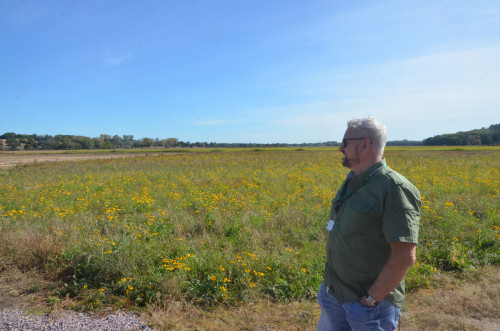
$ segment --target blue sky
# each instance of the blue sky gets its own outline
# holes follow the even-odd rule
[[[411,1],[245,0],[86,1],[2,0],[0,4],[0,133],[72,134],[93,137],[103,134],[134,135],[134,139],[174,137],[184,141],[279,143],[321,142],[342,139],[347,119],[370,116],[380,119],[389,129],[389,140],[419,140],[439,134],[475,129],[500,122],[500,0]]]

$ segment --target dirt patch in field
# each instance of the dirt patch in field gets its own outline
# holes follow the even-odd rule
[[[36,273],[27,272],[26,274],[11,265],[7,265],[0,260],[0,311],[7,310],[18,310],[32,312],[42,312],[50,310],[50,307],[47,303],[48,292],[40,290],[46,287],[47,282],[39,279]]]
[[[156,155],[156,153],[142,153],[138,154],[130,153],[111,153],[93,154],[89,153],[75,154],[66,154],[54,152],[39,152],[35,153],[19,152],[0,152],[0,170],[6,170],[21,165],[52,162],[75,161],[105,159],[122,158],[136,156]]]

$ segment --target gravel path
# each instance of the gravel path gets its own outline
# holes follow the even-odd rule
[[[131,313],[118,312],[101,318],[95,318],[83,313],[69,312],[64,312],[59,316],[53,316],[48,314],[40,316],[27,315],[20,311],[0,311],[0,330],[4,331],[29,331],[33,330],[48,331],[73,331],[104,330],[108,331],[135,330],[146,330],[150,331],[154,330],[148,326],[147,323],[136,315]]]

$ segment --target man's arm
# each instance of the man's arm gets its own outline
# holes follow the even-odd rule
[[[416,262],[416,244],[412,243],[399,242],[391,243],[391,254],[389,259],[381,271],[377,278],[368,291],[368,294],[378,302],[382,301],[388,293],[392,291],[404,278],[408,270]],[[365,300],[363,296],[361,299],[361,303],[370,306]]]

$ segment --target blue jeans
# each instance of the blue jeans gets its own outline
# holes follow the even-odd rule
[[[362,304],[359,300],[354,302],[347,302],[343,304],[339,304],[332,290],[327,291],[324,282],[320,288],[318,295],[318,299],[321,309],[321,313],[318,324],[317,331],[336,331],[359,330],[395,330],[397,326],[401,313],[399,308],[387,301],[383,301],[374,307],[368,307]]]

